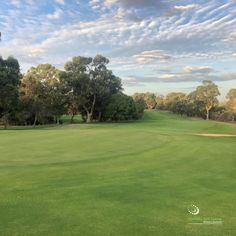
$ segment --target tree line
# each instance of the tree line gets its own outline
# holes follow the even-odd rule
[[[64,70],[60,70],[49,64],[43,64],[30,68],[28,72],[23,76],[20,72],[20,67],[17,59],[10,57],[5,60],[0,57],[0,121],[6,128],[8,124],[23,125],[31,125],[55,123],[59,124],[62,115],[67,114],[71,116],[71,123],[76,115],[80,114],[85,122],[89,123],[93,121],[101,122],[102,121],[111,121],[132,120],[141,118],[144,112],[145,107],[143,101],[135,100],[130,96],[124,95],[121,79],[113,74],[107,67],[109,60],[105,57],[97,54],[94,58],[77,56],[72,58],[72,60],[65,63]]]
[[[235,121],[236,117],[236,89],[230,89],[226,97],[226,102],[220,103],[218,97],[220,94],[218,86],[209,80],[202,81],[202,85],[198,86],[195,90],[188,94],[180,92],[174,92],[170,93],[165,96],[159,96],[153,93],[135,93],[133,96],[134,100],[140,99],[142,98],[145,102],[145,108],[152,109],[166,110],[182,115],[186,115],[190,117],[199,117],[203,118],[207,120],[211,118],[212,119],[224,121]]]
[[[19,64],[16,58],[10,57],[6,59],[0,58],[0,123],[7,127],[8,124],[19,125],[31,125],[35,126],[39,124],[60,123],[62,115],[66,114],[70,115],[72,124],[76,115],[80,114],[85,122],[89,123],[94,122],[132,120],[138,119],[142,117],[145,109],[152,109],[167,110],[182,115],[227,121],[235,121],[236,113],[236,89],[231,89],[227,95],[227,102],[223,104],[219,102],[218,97],[220,93],[217,85],[208,80],[205,81],[192,92],[188,94],[177,92],[170,93],[165,96],[159,96],[153,93],[136,93],[132,96],[124,95],[120,78],[114,75],[112,71],[107,68],[109,61],[107,58],[101,55],[96,55],[95,58],[78,56],[65,63],[64,70],[60,70],[49,64],[43,64],[30,68],[26,74],[21,74]]]

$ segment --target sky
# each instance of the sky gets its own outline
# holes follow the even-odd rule
[[[190,92],[204,80],[212,80],[218,85],[221,92],[221,99],[224,99],[229,88],[236,88],[236,0],[125,0],[23,0],[0,0],[0,30],[2,37],[0,44],[0,55],[5,58],[11,55],[18,59],[24,74],[30,67],[43,63],[49,63],[63,70],[64,63],[74,56],[93,56],[101,54],[109,58],[110,62],[109,67],[114,73],[122,79],[125,93],[144,92],[148,91],[164,95],[171,91]]]

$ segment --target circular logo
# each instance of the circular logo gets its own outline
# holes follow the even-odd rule
[[[191,204],[188,208],[188,212],[193,215],[198,215],[200,211],[198,207],[192,204],[192,206]]]

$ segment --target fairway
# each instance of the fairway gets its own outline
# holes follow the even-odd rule
[[[236,136],[203,136],[195,134],[223,134],[236,135],[236,125],[183,117],[166,112],[146,111],[143,120],[128,123],[92,124],[80,124],[53,126],[33,129],[29,128],[14,128],[0,131],[0,236],[32,236],[36,235],[49,236],[71,235],[82,236],[141,236],[146,235],[177,236],[236,236]],[[220,219],[221,224],[190,224],[196,219],[199,221]],[[191,215],[188,211],[188,207],[194,203],[200,210],[199,215]]]

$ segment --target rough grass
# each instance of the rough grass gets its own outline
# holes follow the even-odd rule
[[[46,127],[42,129],[0,130],[0,235],[15,236],[26,236],[40,235],[47,236],[72,235],[117,236],[150,235],[209,236],[236,235],[236,137],[205,137],[193,135],[199,133],[236,134],[236,125],[184,118],[165,112],[146,112],[144,119],[137,123],[109,124],[98,124],[90,125],[82,124],[68,125],[56,127]],[[197,217],[201,219],[214,218],[220,218],[224,223],[220,225],[192,225],[190,218],[196,217],[188,214],[187,207],[192,204],[197,205],[201,211]]]

